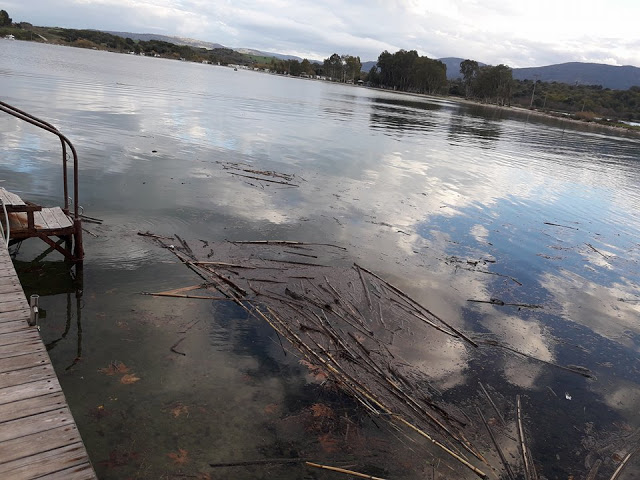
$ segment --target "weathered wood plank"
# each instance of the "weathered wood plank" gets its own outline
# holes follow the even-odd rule
[[[51,393],[60,392],[61,388],[57,380],[58,379],[47,379],[25,384],[3,388],[0,392],[0,405]]]
[[[73,425],[73,418],[68,408],[66,406],[58,409],[10,421],[0,424],[0,443],[29,435],[31,435],[67,425]]]
[[[59,409],[66,406],[66,401],[62,392],[46,395],[18,401],[3,405],[0,409],[0,424],[10,421],[50,411]],[[0,462],[2,461],[0,456]]]
[[[96,477],[44,345],[37,329],[27,326],[30,313],[28,304],[7,250],[0,244],[0,479],[24,479],[45,478],[60,480],[92,480]],[[55,229],[72,224],[60,209],[49,209],[43,213],[35,212],[39,219]],[[5,191],[0,191],[0,195],[12,197]]]
[[[7,319],[5,320],[0,320],[0,333],[4,334],[26,330],[31,330],[36,327],[30,327],[27,322],[23,317],[22,319],[16,320]]]
[[[54,229],[58,228],[58,223],[49,208],[44,208],[40,213],[40,217],[41,215],[43,221],[42,228],[54,230]]]
[[[10,281],[12,282],[8,282],[5,284],[1,284],[0,282],[0,295],[9,294],[17,291],[20,289],[21,291],[20,284],[16,281]]]
[[[6,206],[12,205],[13,206],[22,206],[26,205],[25,203],[18,195],[11,192],[0,186],[0,197],[3,201]]]
[[[19,292],[14,290],[14,291],[6,293],[0,296],[0,309],[2,309],[2,304],[9,302],[24,302],[26,305],[24,293],[20,290]]]
[[[2,463],[0,465],[0,472],[3,465],[9,462],[34,455],[45,451],[70,445],[81,442],[80,436],[74,424],[65,426],[26,436],[7,441],[2,444]]]
[[[30,313],[28,309],[19,310],[8,312],[4,312],[0,313],[0,323],[5,322],[13,322],[19,320],[26,321],[30,317]]]
[[[19,301],[12,301],[1,303],[0,304],[1,305],[0,310],[4,313],[15,312],[13,311],[23,310],[28,307],[25,300]]]
[[[14,385],[20,385],[40,380],[52,378],[56,376],[55,372],[51,364],[46,364],[38,366],[0,373],[0,389]]]
[[[11,479],[18,480],[22,480],[33,479],[45,475],[58,474],[60,471],[88,463],[84,453],[84,449],[81,443],[76,443],[59,448],[41,453],[25,458],[18,459],[0,466],[0,473]]]
[[[0,359],[0,372],[7,372],[24,368],[29,368],[49,363],[48,362],[48,356],[44,350],[43,351],[31,353],[26,353],[25,355],[10,357],[11,358]]]
[[[7,345],[22,343],[38,340],[40,339],[39,333],[36,328],[22,332],[24,331],[12,332],[3,332],[0,325],[0,346]]]
[[[0,278],[0,285],[9,287],[11,286],[17,288],[21,288],[18,279],[15,275],[13,275],[9,276]],[[5,268],[2,266],[0,266],[0,268]]]
[[[87,463],[83,464],[67,469],[44,476],[38,478],[40,480],[84,480],[97,479],[91,464]]]
[[[41,340],[37,339],[39,340],[16,344],[0,346],[0,359],[23,355],[27,353],[37,352],[46,350]]]
[[[59,206],[51,209],[51,212],[53,215],[60,228],[67,228],[73,226],[72,220],[67,217]]]
[[[0,372],[2,373],[25,368],[29,368],[49,363],[49,359],[46,351],[42,350],[43,351],[26,353],[23,355],[0,359]]]
[[[23,437],[32,435],[74,424],[73,418],[67,406],[63,405],[62,407],[33,415],[5,422],[0,424],[0,445],[9,441]],[[44,451],[48,449],[41,447],[40,451]]]

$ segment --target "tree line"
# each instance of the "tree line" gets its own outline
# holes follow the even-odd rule
[[[377,65],[371,68],[366,78],[370,85],[410,92],[434,94],[445,93],[445,88],[447,84],[446,66],[443,62],[423,56],[419,56],[416,50],[407,51],[402,49],[393,54],[385,50],[378,57]]]

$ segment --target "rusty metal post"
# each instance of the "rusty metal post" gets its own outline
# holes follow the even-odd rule
[[[82,262],[84,255],[84,251],[82,237],[82,222],[81,218],[77,217],[73,220],[74,228],[74,238],[75,242],[74,249],[74,260],[77,261]]]

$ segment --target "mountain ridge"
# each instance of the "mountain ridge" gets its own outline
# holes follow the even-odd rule
[[[513,78],[519,80],[539,80],[545,82],[555,82],[580,85],[600,85],[604,88],[620,90],[626,90],[634,86],[640,86],[640,68],[631,65],[619,66],[598,63],[578,62],[566,62],[557,64],[534,67],[513,68]],[[250,55],[269,57],[274,57],[280,60],[303,60],[297,56],[239,47],[227,47],[218,43],[208,42],[190,38],[155,34],[144,34],[128,32],[105,31],[111,34],[143,41],[157,40],[200,48],[212,49],[219,48],[229,48],[237,52]],[[447,79],[452,80],[460,78],[459,65],[465,59],[456,57],[445,57],[438,59],[447,65]],[[362,72],[369,72],[371,68],[376,65],[377,60],[362,62]],[[315,63],[322,63],[322,61],[309,59]],[[482,62],[478,62],[480,66],[487,65]]]

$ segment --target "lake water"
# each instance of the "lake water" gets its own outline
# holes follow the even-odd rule
[[[639,440],[640,382],[640,141],[599,130],[486,107],[178,61],[0,40],[0,99],[54,123],[76,146],[80,159],[80,203],[87,215],[105,220],[102,225],[87,224],[82,292],[56,253],[32,263],[46,245],[34,239],[22,244],[15,258],[28,294],[41,293],[42,334],[99,478],[335,478],[297,466],[266,466],[211,470],[208,463],[300,456],[389,478],[475,478],[421,442],[415,443],[375,421],[346,397],[315,382],[304,365],[284,352],[269,326],[244,317],[237,309],[206,301],[144,296],[141,292],[165,291],[199,283],[198,277],[138,232],[184,236],[189,242],[274,239],[337,244],[347,248],[343,263],[358,262],[396,285],[457,327],[552,364],[585,366],[595,374],[589,379],[504,349],[483,348],[476,352],[419,338],[403,347],[408,361],[420,368],[448,401],[472,415],[486,400],[477,385],[481,380],[511,422],[515,417],[515,395],[522,395],[524,422],[538,474],[550,479],[583,478],[598,459],[602,462],[598,478],[608,478]],[[3,115],[0,119],[0,179],[4,187],[40,204],[62,204],[59,144],[36,129]],[[232,175],[223,167],[235,162],[293,175],[297,188]],[[127,383],[108,367],[123,363],[138,380]],[[640,475],[640,461],[634,456],[620,479]],[[542,305],[539,309],[468,301],[494,299],[509,303]],[[483,451],[493,448],[481,424],[476,439]],[[330,408],[332,420],[318,419],[313,405]],[[180,338],[183,356],[169,350]],[[352,430],[335,426],[343,416]],[[517,450],[506,452],[517,463]]]

